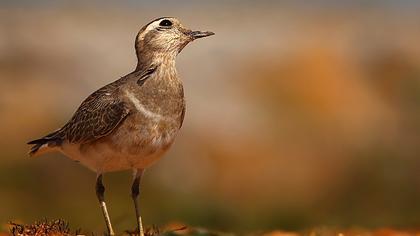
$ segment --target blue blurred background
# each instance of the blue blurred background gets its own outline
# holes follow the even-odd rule
[[[236,232],[275,229],[297,230],[318,225],[376,227],[386,226],[412,228],[420,227],[420,30],[419,1],[214,1],[63,1],[4,1],[0,1],[0,223],[15,220],[30,222],[44,218],[66,218],[72,226],[95,231],[103,230],[103,222],[94,191],[95,174],[59,154],[51,154],[34,159],[28,158],[25,143],[63,125],[85,97],[98,88],[132,71],[135,67],[134,36],[144,24],[159,16],[175,16],[191,29],[215,31],[216,35],[190,44],[178,57],[177,68],[184,82],[188,108],[184,125],[171,151],[158,163],[147,171],[144,179],[141,203],[145,223],[163,225],[174,222]],[[106,195],[112,219],[118,232],[135,226],[135,219],[129,195],[131,175],[128,171],[105,175]]]

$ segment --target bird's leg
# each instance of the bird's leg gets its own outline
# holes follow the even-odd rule
[[[138,202],[138,198],[140,190],[140,186],[141,178],[143,174],[144,170],[142,169],[135,169],[133,175],[133,181],[131,189],[131,194],[134,204],[136,216],[138,231],[140,236],[144,236],[144,232],[142,224],[142,220],[141,218],[139,206]]]
[[[98,174],[96,182],[96,194],[100,204],[105,220],[106,226],[107,226],[108,234],[111,236],[115,235],[115,234],[112,227],[109,215],[107,209],[104,197],[105,188],[102,182],[102,174]]]

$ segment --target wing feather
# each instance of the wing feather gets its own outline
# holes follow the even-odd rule
[[[112,83],[98,90],[89,96],[80,106],[68,123],[62,128],[61,132],[65,139],[73,143],[84,143],[96,140],[109,134],[124,120],[129,113],[129,107],[118,97],[118,84]]]

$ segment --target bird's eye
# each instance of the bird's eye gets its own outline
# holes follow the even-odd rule
[[[159,26],[172,26],[172,22],[170,20],[164,19],[166,20],[162,20],[159,24]]]

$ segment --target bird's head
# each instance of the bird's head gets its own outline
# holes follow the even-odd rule
[[[196,39],[206,37],[214,34],[213,32],[205,31],[194,31],[184,27],[177,18],[170,17],[164,17],[153,20],[142,28],[137,35],[135,45],[138,58],[145,57],[150,57],[151,55],[162,54],[175,56],[190,42]]]

